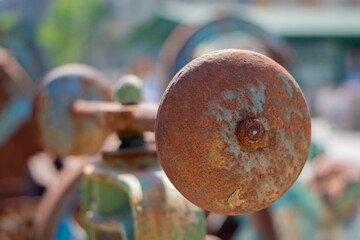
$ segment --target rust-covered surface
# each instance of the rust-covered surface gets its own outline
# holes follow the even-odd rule
[[[109,133],[108,129],[99,126],[97,122],[92,119],[77,119],[72,116],[72,105],[75,101],[80,99],[94,101],[111,101],[111,93],[110,89],[106,84],[105,77],[98,71],[86,65],[73,64],[60,67],[53,70],[44,77],[41,87],[37,93],[35,100],[35,117],[38,124],[41,135],[42,142],[45,147],[52,150],[59,155],[63,156],[67,155],[90,154],[97,151]]]
[[[77,120],[86,119],[96,121],[98,125],[109,130],[116,131],[123,135],[141,134],[145,131],[154,131],[156,115],[157,114],[158,104],[152,103],[143,103],[139,104],[123,105],[117,102],[105,102],[77,100],[72,107],[72,111],[74,118],[79,119]]]
[[[31,81],[28,77],[23,69],[12,55],[4,49],[0,47],[0,147],[9,140],[11,140],[12,137],[24,123],[30,121],[32,108],[31,99],[33,86]]]
[[[37,239],[33,237],[33,222],[39,200],[37,197],[15,197],[17,198],[2,199],[0,202],[0,240],[22,240]]]
[[[193,203],[204,209],[221,214],[235,215],[248,213],[265,208],[281,197],[292,185],[300,173],[307,158],[310,145],[310,118],[308,108],[300,88],[290,74],[276,62],[262,55],[250,51],[229,49],[213,52],[196,59],[181,70],[170,83],[161,101],[156,122],[156,132],[157,150],[162,166],[169,178],[178,190]]]
[[[145,239],[158,240],[179,239],[196,240],[205,239],[205,224],[203,211],[185,199],[173,186],[160,168],[155,149],[129,149],[103,155],[105,161],[93,164],[88,164],[84,169],[84,176],[83,181],[84,185],[85,206],[88,235],[92,239],[133,239],[140,240]]]
[[[0,47],[0,190],[0,199],[5,198],[18,196],[22,194],[25,188],[25,181],[24,176],[26,168],[26,162],[28,158],[42,149],[34,122],[31,115],[32,111],[32,103],[33,85],[30,79],[27,75],[24,70],[12,55],[6,50]]]

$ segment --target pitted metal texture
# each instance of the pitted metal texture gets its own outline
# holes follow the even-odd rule
[[[201,208],[217,213],[231,215],[245,214],[265,208],[280,198],[292,185],[299,175],[306,161],[310,145],[310,115],[305,99],[297,83],[285,69],[269,58],[251,51],[230,49],[212,52],[194,60],[177,73],[170,83],[159,106],[156,125],[156,144],[162,167],[175,187],[189,200]]]

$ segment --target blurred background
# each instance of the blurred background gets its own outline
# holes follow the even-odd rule
[[[44,150],[36,140],[27,140],[36,134],[36,128],[31,120],[32,98],[44,75],[53,68],[68,63],[85,63],[102,71],[114,85],[123,75],[136,74],[143,82],[143,99],[148,102],[159,102],[165,88],[174,75],[191,60],[208,52],[225,48],[240,48],[252,50],[265,54],[285,67],[294,77],[302,89],[308,103],[312,118],[312,145],[308,161],[298,181],[286,194],[269,209],[271,222],[264,225],[276,233],[276,239],[360,239],[360,0],[236,0],[232,1],[180,0],[0,0],[0,66],[7,66],[12,63],[10,71],[16,84],[20,89],[20,93],[14,93],[14,99],[21,96],[15,106],[17,110],[11,110],[4,92],[0,96],[0,239],[31,239],[34,226],[33,221],[37,208],[48,190],[55,186],[63,171],[64,165],[81,166],[85,160],[79,161],[69,157],[64,160],[55,156],[48,150]],[[230,217],[211,214],[207,217],[208,232],[223,239],[268,239],[259,237],[256,217],[249,215]],[[57,227],[53,239],[81,239],[81,229],[78,237],[69,237],[72,230]],[[3,82],[2,89],[13,89],[8,86]],[[55,226],[61,226],[61,220],[57,220]]]

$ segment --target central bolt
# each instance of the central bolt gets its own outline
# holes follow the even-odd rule
[[[250,146],[254,145],[260,141],[263,137],[265,134],[265,129],[262,123],[257,119],[245,119],[240,122],[237,128],[236,134],[240,142],[244,145]]]
[[[251,126],[248,129],[248,136],[251,140],[256,141],[260,139],[262,137],[263,129],[261,125],[260,126],[256,124]]]

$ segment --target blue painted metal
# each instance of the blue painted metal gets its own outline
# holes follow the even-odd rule
[[[94,101],[111,101],[111,95],[110,91],[102,82],[103,80],[102,75],[93,69],[84,65],[65,65],[50,72],[44,79],[45,84],[38,94],[35,102],[36,116],[40,129],[42,141],[44,146],[63,156],[74,154],[90,154],[97,150],[108,135],[109,131],[94,120],[90,119],[75,120],[72,114],[72,104],[78,99]]]
[[[22,91],[21,87],[25,86],[19,86],[15,79],[12,77],[16,77],[11,71],[10,73],[8,67],[5,63],[1,62],[4,61],[2,54],[8,54],[3,52],[2,53],[3,49],[0,48],[0,95],[1,99],[0,106],[0,146],[10,137],[11,137],[24,122],[30,119],[32,112],[32,101],[29,94],[27,95]],[[6,55],[8,61],[12,60],[10,56]],[[14,68],[19,71],[22,69],[16,69],[16,62],[14,62]],[[30,91],[32,89],[25,89]]]
[[[3,106],[0,112],[0,146],[19,128],[21,124],[30,118],[32,113],[32,104],[30,99],[23,96],[19,96],[7,103]]]

